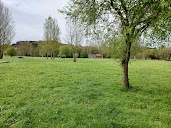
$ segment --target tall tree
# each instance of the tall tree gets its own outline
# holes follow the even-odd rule
[[[73,62],[76,62],[78,51],[78,46],[81,45],[81,44],[83,40],[83,30],[82,32],[81,27],[76,23],[78,22],[72,21],[70,18],[67,22],[66,37],[66,39],[67,43],[71,45],[72,47]]]
[[[57,49],[58,44],[60,41],[60,30],[56,19],[49,16],[46,20],[45,18],[44,29],[44,39],[46,42],[47,54],[47,59],[48,57],[49,52],[51,56],[51,59],[54,58],[54,52],[56,47]]]
[[[0,59],[4,58],[3,57],[4,45],[7,44],[11,43],[11,41],[15,34],[14,29],[14,22],[12,18],[11,13],[8,8],[4,6],[4,5],[0,0]]]
[[[121,50],[120,48],[122,54],[121,65],[123,69],[123,84],[125,88],[129,88],[130,86],[129,80],[128,77],[128,66],[130,58],[132,43],[136,43],[136,41],[142,34],[143,33],[149,29],[156,28],[155,31],[161,30],[161,25],[161,21],[163,24],[164,20],[162,19],[170,19],[169,14],[170,16],[170,1],[168,0],[84,0],[86,1],[80,0],[71,0],[69,5],[64,8],[64,9],[60,11],[70,17],[76,18],[80,20],[81,24],[87,25],[89,26],[95,24],[103,24],[104,26],[108,26],[109,30],[115,31],[118,32],[114,34],[113,33],[112,38],[117,38],[117,40],[121,40],[117,42],[122,44]],[[170,24],[170,20],[166,20],[169,22]]]

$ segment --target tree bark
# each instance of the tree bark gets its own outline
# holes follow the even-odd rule
[[[126,42],[126,49],[124,58],[123,58],[121,63],[123,70],[123,85],[126,89],[130,88],[129,78],[128,75],[129,77],[128,69],[128,65],[130,58],[130,52],[131,46],[131,42],[127,41]]]
[[[74,53],[73,56],[73,62],[76,62],[76,53]]]
[[[123,73],[123,84],[124,88],[128,88],[127,89],[131,86],[129,84],[128,71],[128,64],[129,63],[126,62],[122,63]]]
[[[77,49],[75,45],[73,48],[73,62],[76,62],[77,56]]]
[[[1,46],[0,49],[0,59],[3,59],[3,52]]]
[[[51,50],[51,59],[53,59],[53,55]]]
[[[0,59],[3,59],[3,55],[4,54],[0,53]]]
[[[47,53],[47,60],[48,58],[48,51]]]
[[[55,59],[55,54],[53,50],[52,55],[53,53],[53,59]]]

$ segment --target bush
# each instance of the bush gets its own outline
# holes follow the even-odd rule
[[[12,47],[11,47],[7,49],[7,55],[11,56],[11,57],[16,55],[16,49]]]
[[[159,55],[151,54],[147,56],[149,57],[147,58],[151,58],[149,59],[155,60],[153,59],[159,60]]]
[[[70,46],[68,45],[63,45],[65,46],[61,46],[60,49],[60,57],[64,57],[64,56],[68,58],[71,58],[72,56],[72,50]]]
[[[163,48],[165,49],[161,49],[159,52],[160,58],[163,60],[170,61],[171,59],[171,48]]]
[[[5,52],[4,50],[3,54],[6,55],[8,55],[6,50]]]
[[[160,58],[159,55],[159,50],[154,48],[155,49],[146,49],[143,54],[145,55],[143,55],[145,59],[159,59]]]

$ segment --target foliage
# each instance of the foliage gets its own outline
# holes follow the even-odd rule
[[[120,59],[121,60],[123,58],[124,54],[125,45],[124,41],[125,41],[124,37],[120,36],[114,39],[110,40],[110,45],[109,43],[110,47],[110,51],[112,55],[112,57],[116,59]]]
[[[54,51],[54,56],[57,57],[59,56],[60,52],[60,48],[56,48]]]
[[[46,47],[48,47],[46,42],[42,42],[38,44],[39,54],[39,55],[43,57],[47,55],[48,51],[48,48]]]
[[[102,54],[104,58],[110,58],[111,54],[110,56],[110,51],[109,44],[105,42],[106,43],[102,43],[99,48],[99,53],[101,53]]]
[[[17,44],[17,55],[20,56],[31,56],[31,51],[30,53],[31,49],[31,44],[27,42],[22,42],[24,43],[20,43],[18,46]]]
[[[77,55],[77,58],[81,58],[81,53],[83,48],[81,47],[83,46],[75,46],[77,53],[78,57]]]
[[[94,46],[90,46],[89,48],[90,52],[90,54],[99,54],[100,52],[98,47]]]
[[[171,104],[170,100],[171,94],[171,81],[170,77],[171,69],[171,63],[166,61],[154,61],[148,60],[132,62],[130,65],[131,79],[131,83],[135,86],[130,90],[128,91],[121,89],[121,84],[120,80],[121,70],[117,64],[116,65],[112,59],[79,59],[78,63],[73,63],[71,59],[63,59],[49,60],[42,58],[30,58],[26,57],[23,59],[18,59],[17,57],[9,58],[4,57],[4,61],[10,59],[10,63],[6,64],[0,64],[1,73],[0,74],[0,107],[1,111],[0,122],[0,128],[11,127],[21,128],[30,127],[42,128],[46,127],[53,128],[60,127],[85,128],[90,127],[94,128],[98,127],[131,128],[171,128]]]
[[[88,47],[83,47],[81,51],[80,56],[82,58],[88,58]]]
[[[7,54],[12,57],[12,56],[16,56],[16,49],[13,47],[11,47],[7,49]]]
[[[70,46],[68,45],[63,45],[65,46],[61,46],[60,49],[60,57],[64,57],[71,58],[72,56],[72,50]]]
[[[164,47],[160,49],[152,48],[144,47],[140,47],[140,49],[138,53],[137,54],[137,59],[157,59],[170,61],[171,59],[171,48],[166,48]]]
[[[160,60],[161,59],[169,61],[171,60],[171,48],[164,48],[159,51],[160,56]]]

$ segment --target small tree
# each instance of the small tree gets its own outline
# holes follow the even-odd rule
[[[78,51],[78,46],[81,45],[81,44],[83,40],[83,34],[81,29],[75,21],[72,21],[71,19],[67,21],[67,25],[66,36],[66,40],[69,45],[71,45],[72,48],[73,62],[76,62]]]
[[[7,49],[7,55],[12,56],[10,57],[15,56],[16,56],[16,49],[13,47],[11,47]]]
[[[59,38],[60,34],[60,30],[56,19],[49,16],[46,20],[45,18],[44,29],[44,39],[46,43],[47,58],[48,60],[48,56],[50,53],[51,59],[54,58],[55,53],[54,52],[57,47],[58,47],[58,43],[60,42],[60,36]]]
[[[12,18],[11,13],[8,8],[4,6],[4,5],[0,0],[0,59],[4,58],[3,57],[4,45],[6,44],[10,44],[12,39],[13,38],[15,34],[14,29],[14,22]]]

